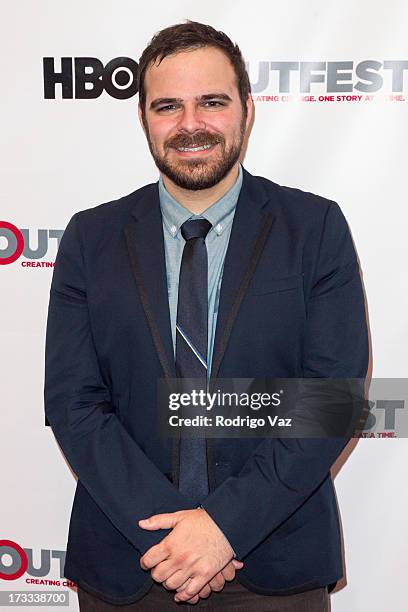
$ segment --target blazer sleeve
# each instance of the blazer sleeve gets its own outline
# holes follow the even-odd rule
[[[138,520],[161,512],[173,512],[192,507],[173,485],[143,452],[115,415],[109,389],[102,379],[90,326],[82,255],[77,226],[80,213],[75,213],[69,222],[60,243],[51,284],[45,344],[45,380],[44,387],[45,415],[68,462],[90,495],[112,523],[134,546],[142,554],[169,534],[170,528],[152,532],[139,528]]]
[[[236,552],[238,559],[243,558],[269,535],[299,507],[327,477],[331,467],[350,438],[275,438],[265,439],[258,445],[237,475],[229,477],[202,502],[202,506],[219,526]],[[307,318],[303,352],[303,378],[359,378],[365,381],[368,365],[368,337],[364,297],[357,257],[345,218],[337,203],[330,202],[325,214],[309,297],[306,304]]]

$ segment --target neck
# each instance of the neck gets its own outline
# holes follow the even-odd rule
[[[219,182],[211,188],[200,190],[189,190],[180,187],[163,174],[161,175],[163,180],[164,186],[173,198],[190,211],[195,214],[200,214],[221,198],[234,184],[238,177],[239,167],[237,162],[226,176]]]

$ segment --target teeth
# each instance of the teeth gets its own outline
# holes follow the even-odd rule
[[[209,149],[212,145],[208,144],[210,145],[205,145],[203,146],[190,148],[182,147],[178,147],[177,150],[184,152],[192,152],[204,150]]]

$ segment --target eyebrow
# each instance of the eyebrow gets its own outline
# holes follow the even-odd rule
[[[215,99],[227,101],[232,101],[232,98],[228,95],[224,93],[212,93],[194,97],[198,101],[203,101]],[[167,104],[180,103],[184,102],[182,98],[159,98],[152,101],[150,105],[150,110],[155,110],[158,106]]]

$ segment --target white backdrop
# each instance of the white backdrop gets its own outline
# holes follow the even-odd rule
[[[55,98],[44,99],[43,57],[54,58],[55,70],[61,71],[61,58],[92,57],[106,64],[115,57],[137,58],[155,31],[188,18],[204,22],[224,31],[242,48],[255,91],[256,117],[244,165],[250,172],[336,200],[349,221],[362,265],[368,301],[373,350],[373,377],[406,377],[408,277],[406,273],[406,197],[402,187],[406,172],[408,114],[408,49],[408,4],[403,0],[345,0],[228,1],[209,0],[199,9],[189,1],[144,3],[108,0],[24,1],[1,3],[1,59],[2,95],[1,132],[4,141],[1,171],[1,220],[11,223],[23,233],[25,250],[16,261],[0,266],[2,320],[0,366],[2,399],[0,539],[13,541],[25,549],[41,580],[60,581],[60,557],[65,548],[75,482],[43,418],[44,336],[52,268],[44,262],[54,262],[59,235],[74,212],[120,196],[159,178],[137,119],[137,95],[119,100],[105,92],[92,99],[62,98],[60,85],[55,86]],[[401,612],[406,609],[405,588],[408,496],[406,486],[407,441],[370,439],[359,443],[335,479],[342,518],[346,553],[347,586],[331,596],[333,612]],[[324,62],[312,71],[325,80],[311,83],[310,93],[299,91],[299,71],[291,71],[288,93],[279,90],[278,73],[268,62]],[[32,584],[30,567],[18,580],[0,580],[0,591],[30,589],[52,591],[68,587]],[[336,79],[352,91],[328,91],[327,75],[334,67],[327,62],[348,62]],[[0,260],[14,249],[9,229],[0,226]],[[12,564],[13,556],[0,555],[0,572]],[[71,591],[70,611],[78,609],[75,591]],[[362,70],[370,67],[373,77],[362,79]],[[363,96],[359,99],[337,100],[337,96]],[[319,96],[335,96],[331,101],[319,101]],[[274,99],[285,94],[291,100]],[[308,102],[300,96],[315,96]]]

